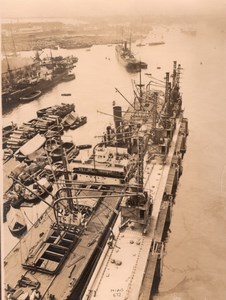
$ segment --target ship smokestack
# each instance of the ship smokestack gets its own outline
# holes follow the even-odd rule
[[[106,138],[107,142],[110,142],[111,140],[111,126],[107,126],[106,130],[107,134],[106,132]]]
[[[113,113],[115,126],[116,136],[116,140],[117,144],[123,143],[122,142],[122,134],[120,134],[121,130],[121,126],[122,116],[122,111],[121,106],[114,106],[113,109]]]
[[[122,111],[121,106],[114,106],[113,109],[113,113],[114,119],[115,127],[116,131],[117,129],[121,124],[122,118]]]
[[[176,80],[177,66],[177,61],[174,61],[173,64],[173,84],[172,84],[174,88]]]

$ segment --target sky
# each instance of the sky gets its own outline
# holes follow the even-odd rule
[[[195,14],[217,14],[222,13],[226,15],[226,0],[0,0],[0,14],[1,18],[25,18],[36,17],[40,18],[51,17],[65,17],[70,18],[78,16],[103,16],[119,14],[136,15],[152,14],[157,15],[172,15]]]

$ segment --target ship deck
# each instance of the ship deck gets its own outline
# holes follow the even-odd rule
[[[88,300],[93,299],[97,300],[108,299],[124,299],[137,300],[141,296],[148,293],[150,294],[150,290],[154,276],[155,265],[157,260],[157,255],[153,252],[155,258],[151,264],[152,270],[149,275],[150,285],[144,285],[145,274],[149,265],[153,243],[155,243],[155,238],[159,240],[159,236],[162,234],[164,222],[163,221],[166,216],[163,204],[163,198],[177,142],[181,124],[181,120],[177,119],[176,127],[166,161],[163,163],[161,159],[147,162],[144,171],[144,190],[151,192],[153,200],[153,206],[152,213],[146,235],[143,234],[143,230],[139,224],[136,224],[132,227],[128,227],[124,230],[120,232],[118,228],[120,224],[120,215],[118,218],[115,226],[113,230],[115,238],[113,247],[111,248],[106,245],[102,257],[101,257],[85,294],[82,300]],[[160,212],[164,212],[162,215],[162,221],[158,224]],[[140,299],[149,299],[144,297]]]
[[[40,284],[39,290],[43,298],[41,299],[49,299],[49,295],[51,294],[55,295],[56,299],[67,299],[71,294],[78,281],[83,273],[100,241],[107,227],[109,229],[109,223],[114,213],[117,213],[116,208],[120,200],[120,196],[108,196],[113,192],[109,192],[100,203],[97,207],[94,214],[88,223],[84,233],[79,238],[80,240],[77,246],[70,253],[59,274],[53,275],[27,270],[24,269],[21,264],[31,252],[29,249],[38,249],[38,247],[45,239],[48,234],[49,229],[54,219],[53,211],[52,208],[48,208],[43,215],[30,230],[18,243],[10,253],[6,257],[4,261],[4,282],[14,289],[22,275],[29,279],[32,283],[39,282]],[[32,285],[22,288],[24,292],[31,292]],[[121,192],[119,188],[117,192]],[[97,193],[95,189],[95,197]],[[98,195],[102,195],[100,191]]]

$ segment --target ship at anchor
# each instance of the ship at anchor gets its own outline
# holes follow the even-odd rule
[[[183,117],[182,102],[179,83],[181,67],[174,62],[172,83],[169,82],[170,74],[166,73],[164,91],[151,89],[151,80],[146,86],[141,83],[137,84],[134,101],[127,101],[130,106],[124,114],[120,106],[113,104],[114,127],[109,125],[101,141],[93,147],[91,156],[86,160],[75,159],[68,165],[66,154],[61,151],[64,168],[64,177],[56,182],[57,192],[52,195],[52,203],[42,216],[4,259],[5,296],[14,299],[30,299],[36,292],[36,299],[62,300],[71,299],[115,299],[115,297],[123,299],[149,299],[152,289],[153,279],[159,264],[163,250],[162,235],[164,226],[169,218],[179,178],[182,172],[182,161],[186,148],[186,138],[188,134],[188,121]]]
[[[144,62],[137,60],[133,54],[131,50],[131,41],[129,48],[126,41],[123,43],[118,45],[117,44],[115,48],[116,52],[116,56],[119,62],[125,67],[127,71],[133,73],[140,72],[142,68],[143,69],[147,69],[147,64]]]

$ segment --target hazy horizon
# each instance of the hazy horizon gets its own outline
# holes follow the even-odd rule
[[[1,19],[28,18],[73,18],[83,16],[95,16],[130,15],[156,15],[179,16],[188,15],[226,15],[226,0],[211,0],[207,2],[206,0],[141,0],[113,0],[109,1],[103,0],[56,0],[58,1],[50,0],[2,0],[0,5],[1,9]]]

